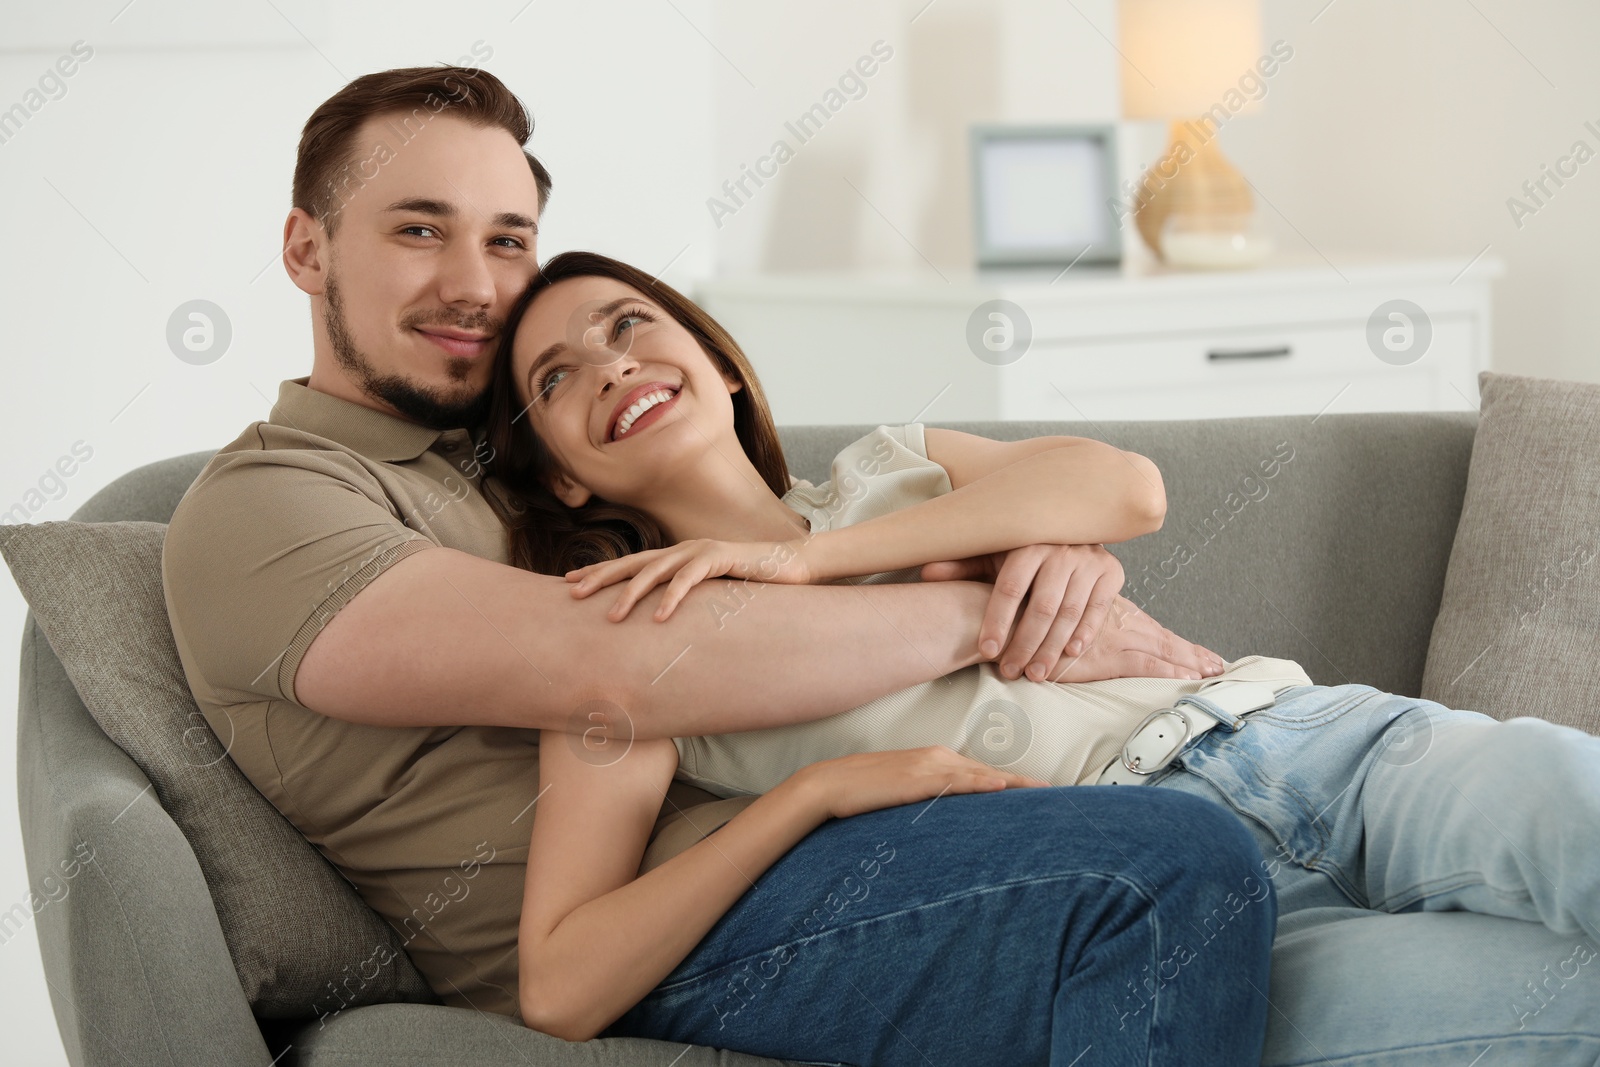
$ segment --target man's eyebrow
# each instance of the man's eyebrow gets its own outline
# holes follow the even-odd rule
[[[402,212],[427,215],[442,218],[455,218],[458,214],[457,208],[451,202],[425,197],[411,197],[395,201],[385,208],[384,212]],[[522,213],[506,211],[494,215],[490,220],[492,225],[498,228],[524,229],[537,234],[538,226],[534,219]]]
[[[547,363],[569,349],[565,341],[557,341],[541,352],[530,368],[525,383],[531,394],[534,388],[533,383],[538,371]],[[589,314],[603,319],[609,316],[624,305],[631,303],[647,303],[638,297],[630,295],[612,300],[592,310]]]

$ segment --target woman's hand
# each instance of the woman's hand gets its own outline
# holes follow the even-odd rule
[[[692,538],[662,549],[648,550],[569,571],[565,575],[575,598],[582,598],[599,589],[631,577],[630,582],[607,614],[614,622],[625,618],[635,603],[658,584],[670,577],[671,581],[653,617],[658,621],[666,619],[692,586],[706,579],[724,576],[780,584],[808,584],[812,579],[800,552],[801,541],[773,542],[735,542]]]
[[[1063,659],[1048,677],[1051,682],[1081,682],[1126,677],[1201,679],[1221,673],[1227,664],[1209,649],[1183,639],[1157,622],[1125,598],[1118,595],[1108,613],[1108,622],[1090,648],[1078,656]]]
[[[923,581],[973,579],[993,582],[995,587],[980,629],[979,648],[987,660],[999,659],[1002,676],[1016,679],[1026,670],[1031,680],[1045,680],[1063,656],[1075,658],[1091,647],[1125,581],[1121,562],[1101,545],[1067,545],[1039,544],[962,560],[926,564],[920,573]],[[1028,595],[1026,610],[1017,618],[1024,594]],[[1017,625],[1007,643],[1013,620]]]
[[[858,753],[814,763],[800,769],[782,784],[785,790],[800,793],[825,818],[840,818],[929,799],[948,793],[990,792],[1010,787],[1048,786],[1052,783],[998,768],[959,754],[944,744],[921,748]]]

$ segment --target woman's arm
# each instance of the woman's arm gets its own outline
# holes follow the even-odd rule
[[[576,736],[545,731],[539,740],[541,794],[535,806],[519,935],[520,1005],[525,1025],[573,1042],[596,1037],[665,978],[767,869],[827,817],[789,781],[759,797],[712,835],[640,877],[637,873],[668,786],[677,767],[677,751],[671,739],[636,740],[620,759],[595,760]]]
[[[1087,438],[1053,437],[1003,443],[956,431],[931,428],[924,430],[928,457],[944,466],[951,476],[952,492],[853,525],[816,534],[800,543],[799,553],[814,583],[1015,549],[1026,545],[1118,543],[1159,529],[1165,516],[1165,494],[1158,468],[1145,457]]]

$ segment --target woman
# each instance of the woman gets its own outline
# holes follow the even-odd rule
[[[1600,757],[1600,740],[1533,719],[1507,723],[1358,685],[1318,687],[1292,662],[1245,656],[1214,679],[1136,679],[1058,686],[1002,677],[987,663],[817,723],[656,745],[633,762],[680,773],[725,794],[762,793],[809,781],[826,817],[896,802],[843,754],[873,751],[885,760],[943,730],[940,752],[961,748],[1000,770],[992,781],[971,762],[969,788],[1140,782],[1208,797],[1233,808],[1276,856],[1272,871],[1281,907],[1462,908],[1546,923],[1556,931],[1600,934],[1599,792],[1586,770]],[[494,474],[521,506],[503,508],[519,564],[548,573],[567,573],[576,597],[626,580],[611,617],[620,620],[655,583],[669,583],[655,616],[664,619],[692,584],[718,575],[769,582],[907,580],[921,564],[1043,543],[1099,545],[1157,529],[1165,507],[1158,471],[1143,458],[1080,439],[1043,439],[1027,457],[996,463],[992,441],[921,427],[881,428],[842,452],[826,487],[790,484],[758,383],[730,339],[672,290],[602,256],[571,254],[554,258],[508,318],[491,417]],[[553,817],[534,828],[524,929],[547,930],[581,901],[559,889],[563,836]],[[1516,804],[1529,774],[1559,783],[1591,817],[1555,829]],[[1421,721],[1431,729],[1429,760],[1396,758],[1384,739]],[[1095,586],[1109,569],[1086,550],[1083,581]],[[566,759],[551,744],[551,785]],[[1563,880],[1542,878],[1540,863],[1562,868]],[[679,959],[693,944],[661,948]]]

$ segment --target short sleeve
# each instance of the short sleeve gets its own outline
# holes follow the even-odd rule
[[[436,544],[406,525],[378,481],[356,458],[330,450],[271,450],[220,455],[202,473],[175,509],[163,546],[163,579],[170,622],[191,687],[222,704],[273,698],[297,703],[292,682],[303,654],[328,620],[379,574],[404,557]]]
[[[898,426],[881,425],[839,452],[832,462],[829,480],[817,486],[800,485],[786,494],[783,501],[809,519],[813,533],[834,529],[875,518],[953,490],[945,467],[927,457],[922,423],[914,423]]]

